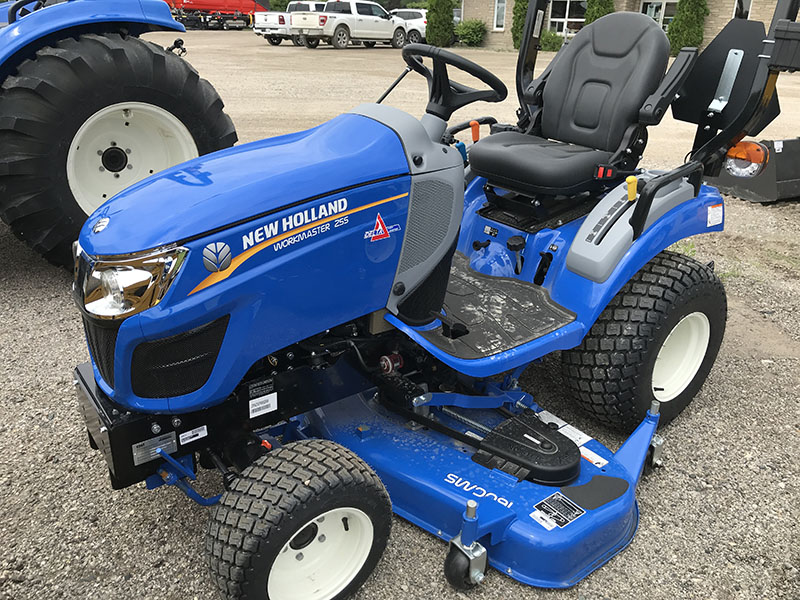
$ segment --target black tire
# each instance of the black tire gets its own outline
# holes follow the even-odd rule
[[[365,47],[370,49],[375,47],[376,46],[376,42],[372,41],[365,41],[363,43]]]
[[[688,406],[706,380],[718,353],[726,325],[727,305],[724,287],[711,268],[683,255],[664,250],[637,273],[610,302],[579,347],[562,353],[563,373],[567,387],[578,402],[601,422],[630,431],[640,423],[656,396],[653,386],[653,376],[656,359],[668,336],[685,317],[699,312],[707,318],[709,329],[705,353],[694,375],[676,396],[661,403],[660,426],[669,423]]]
[[[414,30],[408,32],[406,43],[410,44],[415,43],[422,43],[422,37],[418,31]]]
[[[304,39],[303,37],[303,45],[308,48],[310,49],[314,49],[318,47],[320,42],[319,38],[309,38],[305,37]]]
[[[266,36],[266,38],[269,44],[273,46],[277,46],[280,45],[283,40],[280,37],[276,36]]]
[[[5,79],[0,90],[0,215],[16,235],[54,264],[72,266],[71,246],[87,216],[73,196],[67,176],[67,157],[71,142],[81,125],[100,109],[121,102],[142,102],[160,107],[179,119],[191,134],[200,155],[232,146],[237,138],[232,121],[223,111],[223,103],[214,88],[185,61],[155,45],[137,38],[113,34],[88,34],[55,42],[21,63],[14,73]]]
[[[392,38],[391,42],[392,48],[398,49],[402,48],[406,43],[406,38],[405,33],[403,29],[398,27],[395,31]]]
[[[444,571],[445,577],[449,584],[457,590],[464,591],[474,588],[477,584],[472,581],[470,576],[469,561],[466,555],[457,548],[451,545],[448,551],[444,564]]]
[[[332,600],[348,597],[361,586],[377,564],[383,553],[391,530],[391,505],[387,492],[377,475],[357,456],[347,449],[327,440],[308,440],[288,444],[263,456],[243,472],[212,512],[206,536],[206,547],[212,572],[224,597],[231,599],[268,600],[268,586],[270,571],[284,548],[288,548],[310,528],[315,527],[307,546],[314,542],[317,532],[315,523],[320,516],[332,510],[353,508],[363,512],[370,519],[373,529],[372,545],[365,562],[357,573]],[[344,530],[348,531],[348,524],[343,521]]]
[[[304,45],[303,41],[303,37],[299,35],[292,35],[291,38],[292,44],[295,46],[302,46]]]
[[[347,27],[342,25],[336,28],[333,35],[331,39],[331,43],[333,47],[340,50],[347,48],[350,41],[350,33]]]

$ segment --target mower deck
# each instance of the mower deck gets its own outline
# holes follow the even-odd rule
[[[549,486],[522,480],[497,469],[488,469],[473,460],[474,448],[442,433],[415,426],[364,395],[356,395],[308,414],[313,432],[353,450],[375,469],[391,495],[394,513],[448,542],[464,529],[464,508],[468,500],[478,501],[476,540],[486,548],[490,565],[522,583],[547,588],[569,588],[608,561],[629,544],[637,528],[639,514],[634,492],[659,418],[650,414],[616,453],[547,412],[539,412],[540,419],[575,442],[581,451],[580,474],[569,486]],[[484,423],[491,430],[504,421],[492,410],[462,410],[462,421],[431,411],[449,427],[459,427],[469,435],[478,435],[464,422]]]

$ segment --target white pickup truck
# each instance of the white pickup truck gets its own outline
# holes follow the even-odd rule
[[[366,48],[374,47],[379,42],[389,43],[395,48],[403,48],[406,38],[403,20],[391,15],[381,6],[374,2],[355,0],[334,0],[326,3],[323,13],[303,12],[294,12],[291,16],[291,34],[303,36],[306,47],[315,48],[321,41],[329,43],[338,49],[346,48],[351,41],[363,43]]]
[[[255,12],[253,28],[255,34],[263,37],[272,45],[278,46],[284,39],[291,39],[295,45],[303,45],[300,36],[292,36],[290,32],[290,20],[292,12],[322,12],[325,6],[325,2],[303,1],[295,1],[288,4],[285,12],[279,12],[267,11]]]

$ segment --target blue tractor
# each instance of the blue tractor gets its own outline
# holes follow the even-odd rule
[[[160,0],[20,0],[0,4],[0,15],[7,15],[0,29],[0,216],[16,235],[53,263],[72,266],[71,248],[86,218],[108,199],[143,178],[184,161],[234,145],[236,132],[215,89],[178,55],[185,51],[180,40],[172,53],[138,36],[151,31],[186,31],[172,18],[168,4]]]
[[[447,127],[453,111],[477,101],[498,102],[508,95],[504,83],[479,65],[446,50],[413,43],[402,50],[407,69],[428,79],[430,99],[421,120],[380,102],[362,105],[312,129],[229,149],[176,166],[126,189],[91,214],[75,246],[74,296],[83,318],[92,362],[77,366],[74,378],[90,441],[108,463],[112,487],[174,485],[211,510],[205,545],[213,577],[224,597],[281,600],[333,600],[350,596],[380,560],[390,532],[392,511],[448,543],[443,573],[460,590],[480,584],[489,566],[523,583],[552,589],[572,586],[626,547],[638,527],[636,486],[644,470],[658,463],[663,442],[656,427],[677,417],[702,387],[720,347],[726,323],[726,294],[712,267],[667,249],[682,238],[723,229],[724,199],[701,179],[724,168],[743,177],[755,175],[768,158],[761,146],[741,140],[757,133],[779,112],[774,84],[780,72],[800,68],[799,0],[779,0],[771,27],[752,21],[732,21],[703,52],[684,48],[668,71],[669,44],[662,29],[646,15],[616,12],[583,28],[536,79],[532,78],[546,0],[531,0],[517,68],[518,123],[492,126],[491,134],[467,148],[454,136],[469,123]],[[539,405],[518,383],[527,365],[560,351],[566,390],[598,420],[631,433],[616,453]],[[670,105],[675,117],[698,125],[686,164],[665,172],[638,168],[650,126],[658,125]],[[191,485],[200,467],[219,471],[223,489],[219,496],[204,497]],[[458,70],[486,86],[476,90],[450,78]]]

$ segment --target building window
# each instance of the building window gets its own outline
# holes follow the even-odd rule
[[[733,18],[748,19],[751,11],[752,4],[752,0],[735,0],[734,5],[734,11]]]
[[[642,1],[640,8],[641,12],[651,17],[666,31],[669,25],[675,16],[677,10],[678,0],[658,0],[656,1]]]
[[[494,30],[503,30],[504,28],[506,5],[506,0],[495,0],[494,26]]]
[[[548,28],[566,37],[571,37],[577,33],[584,25],[587,2],[576,0],[554,0],[551,4],[550,18]]]

